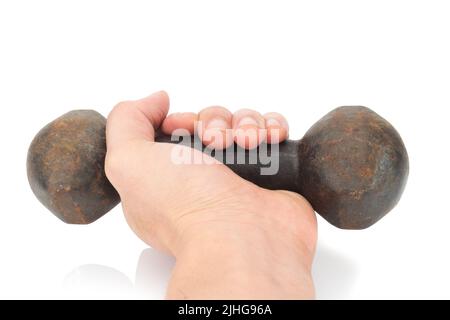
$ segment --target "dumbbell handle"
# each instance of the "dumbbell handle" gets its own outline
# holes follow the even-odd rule
[[[231,145],[228,149],[222,150],[212,150],[202,145],[201,141],[197,136],[185,137],[170,136],[158,133],[155,139],[156,142],[177,144],[181,144],[204,152],[223,163],[238,175],[246,180],[250,181],[261,187],[272,190],[286,190],[301,193],[301,189],[296,178],[300,169],[299,165],[301,157],[299,145],[302,141],[287,140],[279,144],[272,144],[263,143],[257,148],[249,150],[242,148],[236,144]]]

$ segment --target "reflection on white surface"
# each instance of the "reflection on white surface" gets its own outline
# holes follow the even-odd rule
[[[134,283],[123,273],[110,267],[91,264],[78,267],[67,275],[63,283],[64,290],[72,296],[78,296],[82,298],[131,298],[154,299],[163,299],[173,266],[175,262],[174,258],[149,248],[143,250],[138,261]],[[329,248],[319,245],[313,265],[313,277],[315,285],[317,299],[344,299],[349,297],[357,276],[357,269],[353,261]]]
[[[79,266],[68,274],[63,281],[63,287],[66,293],[71,297],[94,298],[129,298],[160,299],[164,298],[165,292],[174,263],[174,258],[158,252],[149,248],[142,251],[137,266],[134,284],[125,274],[113,268],[107,266],[90,264]]]
[[[316,299],[345,299],[350,297],[351,290],[355,283],[357,275],[357,269],[355,263],[351,260],[329,248],[319,245],[317,249],[312,271],[316,292]]]
[[[165,296],[166,288],[170,278],[171,273],[175,263],[175,259],[172,257],[149,248],[144,250],[143,250],[140,256],[136,271],[135,288],[141,298],[150,299],[163,299]]]
[[[75,296],[79,295],[89,298],[124,298],[130,295],[133,291],[133,284],[124,274],[110,267],[99,265],[91,264],[78,267],[67,275],[63,283],[63,287],[67,293]]]

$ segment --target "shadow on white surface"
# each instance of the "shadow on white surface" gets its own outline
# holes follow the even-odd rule
[[[174,258],[149,248],[143,250],[138,261],[134,283],[123,273],[113,268],[101,265],[90,264],[79,266],[66,276],[63,283],[64,290],[70,297],[93,298],[130,298],[153,299],[164,299],[166,289],[175,260]],[[343,299],[348,298],[357,276],[357,269],[354,262],[330,248],[319,245],[313,265],[313,276],[316,289],[316,299]]]
[[[319,244],[313,266],[312,272],[316,290],[316,299],[344,299],[348,298],[357,276],[357,268],[355,262],[332,249]]]
[[[141,254],[137,266],[134,284],[125,274],[113,268],[107,266],[91,264],[83,265],[76,268],[67,275],[63,282],[63,288],[66,294],[72,297],[93,298],[132,298],[155,299],[164,299],[165,292],[175,260],[169,256],[158,252],[150,248],[146,248]]]
[[[135,285],[135,289],[139,296],[139,297],[147,299],[164,299],[167,285],[169,281],[171,273],[175,263],[175,259],[168,255],[158,252],[155,250],[149,248],[144,250],[143,250],[140,256],[136,271]]]

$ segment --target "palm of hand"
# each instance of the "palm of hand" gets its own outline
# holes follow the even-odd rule
[[[183,116],[165,118],[169,107],[166,94],[159,94],[137,102],[126,102],[118,105],[109,116],[107,129],[108,149],[106,168],[108,177],[120,194],[126,219],[133,231],[144,241],[151,246],[175,253],[178,246],[185,240],[186,235],[219,229],[232,234],[234,228],[248,227],[261,229],[269,233],[276,229],[283,232],[297,242],[301,250],[314,251],[317,236],[315,215],[308,202],[297,194],[285,191],[269,191],[242,179],[225,166],[212,159],[206,164],[177,164],[172,161],[174,149],[181,147],[163,143],[154,143],[154,129],[162,124],[165,129],[190,128],[192,119],[179,119]],[[199,151],[184,147],[183,152],[190,152],[208,158]]]

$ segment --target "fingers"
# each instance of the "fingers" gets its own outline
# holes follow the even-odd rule
[[[166,92],[160,91],[140,100],[122,102],[116,105],[108,117],[106,132],[108,150],[133,140],[139,140],[154,141],[154,135],[155,129],[159,128],[163,120],[166,116],[169,108],[169,98]]]
[[[185,129],[191,134],[197,133],[203,144],[213,149],[221,149],[228,148],[234,141],[243,148],[250,149],[256,148],[259,144],[265,141],[268,143],[280,143],[287,139],[289,129],[287,121],[281,114],[274,112],[267,113],[263,115],[253,110],[247,109],[242,109],[232,114],[228,109],[218,106],[213,106],[203,109],[199,114],[191,113],[176,113],[168,116],[164,121],[162,125],[162,131],[166,134],[171,134],[178,129]]]
[[[168,135],[172,134],[175,130],[179,129],[183,129],[188,131],[192,136],[195,132],[195,124],[198,117],[196,113],[188,112],[183,113],[174,113],[168,116],[163,122],[161,128],[163,133]]]
[[[271,112],[263,115],[265,121],[265,125],[267,132],[267,142],[276,144],[282,142],[288,138],[289,127],[286,119],[280,114],[275,112]]]
[[[265,121],[261,114],[253,110],[247,109],[242,109],[234,113],[232,122],[232,126],[234,133],[234,140],[239,146],[243,148],[250,149],[256,148],[259,144],[265,140],[265,135],[263,130],[265,129]]]
[[[223,149],[229,147],[233,142],[233,134],[231,130],[233,114],[230,111],[223,107],[218,106],[214,106],[203,109],[199,114],[199,121],[198,134],[204,145],[208,146],[212,149]]]

